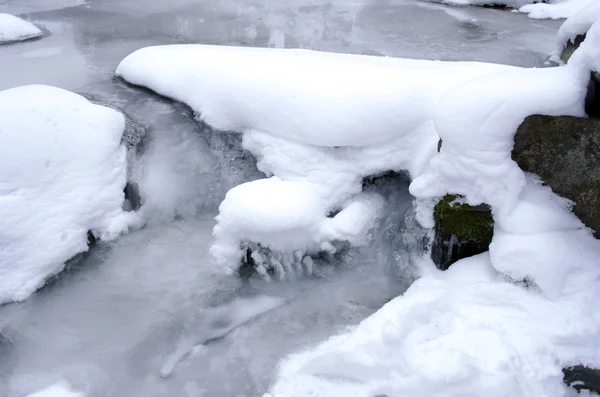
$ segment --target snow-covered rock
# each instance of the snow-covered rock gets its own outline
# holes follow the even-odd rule
[[[0,217],[0,303],[23,300],[41,286],[48,277],[62,270],[66,260],[88,249],[88,230],[96,237],[105,240],[113,239],[126,230],[136,214],[123,212],[124,190],[126,182],[126,150],[121,140],[125,124],[123,116],[115,110],[92,104],[79,95],[50,86],[24,86],[0,92]]]
[[[518,12],[527,13],[530,18],[539,19],[559,19],[568,18],[576,14],[585,8],[598,2],[595,0],[564,0],[562,1],[552,1],[547,3],[537,2],[539,3],[525,5],[520,8]]]
[[[39,37],[43,35],[43,31],[31,23],[9,14],[0,13],[0,44],[11,42],[21,41]]]
[[[186,103],[196,111],[200,119],[217,129],[243,132],[243,146],[257,157],[259,169],[274,178],[248,183],[232,189],[221,206],[212,254],[224,265],[236,268],[245,250],[240,248],[246,240],[289,253],[328,249],[332,240],[343,239],[360,241],[361,237],[347,233],[332,233],[327,215],[350,206],[354,215],[371,207],[351,203],[362,188],[362,178],[391,170],[406,170],[413,176],[419,175],[436,149],[438,138],[432,121],[437,102],[445,91],[476,76],[519,69],[509,66],[471,62],[440,62],[326,53],[300,50],[283,50],[195,45],[147,47],[127,57],[118,67],[117,73],[129,82],[147,87],[161,94]],[[336,223],[349,212],[343,212],[334,217]],[[361,235],[364,229],[359,228],[353,231]]]
[[[552,397],[570,395],[563,381],[562,368],[579,364],[597,368],[600,364],[600,316],[596,308],[600,303],[600,244],[570,211],[570,204],[532,177],[526,177],[511,160],[510,152],[516,127],[528,113],[581,115],[590,71],[599,65],[600,23],[596,23],[588,33],[588,37],[566,67],[541,70],[521,70],[479,77],[449,91],[439,102],[434,122],[443,140],[442,151],[432,159],[429,169],[413,181],[410,191],[421,199],[458,191],[473,203],[486,202],[492,205],[495,229],[490,252],[456,262],[447,273],[439,273],[430,266],[423,266],[423,277],[414,283],[404,295],[395,299],[352,331],[332,338],[317,347],[292,356],[282,363],[278,380],[272,388],[272,397],[316,395],[329,397],[382,395],[400,397],[419,395],[447,397],[474,396],[504,397],[514,395]]]
[[[580,36],[584,36],[595,22],[595,21],[600,20],[600,2],[594,1],[579,10],[567,18],[561,26],[557,34],[556,42],[557,46],[555,53],[553,54],[556,60],[560,58],[568,44],[576,44],[576,39]]]

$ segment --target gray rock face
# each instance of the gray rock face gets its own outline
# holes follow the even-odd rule
[[[560,117],[534,115],[526,118],[517,131],[512,156],[522,170],[536,174],[559,195],[575,202],[574,212],[586,225],[594,230],[596,237],[600,236],[600,120],[564,116]]]

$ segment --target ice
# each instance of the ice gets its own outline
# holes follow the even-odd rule
[[[88,231],[98,239],[113,240],[136,222],[135,214],[122,211],[126,178],[126,149],[121,143],[124,126],[124,117],[114,110],[92,104],[80,96],[58,88],[32,85],[0,91],[0,168],[4,176],[0,189],[0,226],[4,232],[0,236],[0,270],[3,276],[0,286],[0,303],[24,300],[44,283],[47,278],[61,271],[66,261],[88,249]]]
[[[39,37],[43,35],[42,31],[34,25],[13,15],[4,13],[0,13],[0,44],[21,41]]]

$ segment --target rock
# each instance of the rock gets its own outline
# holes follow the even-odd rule
[[[596,393],[600,393],[600,370],[578,365],[579,366],[568,367],[563,369],[564,379],[565,384],[574,388],[578,391],[585,390],[589,390]]]
[[[522,170],[536,174],[559,195],[576,202],[573,211],[586,225],[594,230],[596,237],[600,236],[600,120],[565,116],[556,117],[550,116],[535,115],[527,117],[517,130],[512,156]]]
[[[455,195],[447,195],[437,203],[434,210],[435,236],[432,247],[432,259],[440,270],[445,270],[458,260],[488,251],[493,235],[493,220],[490,207],[484,204],[476,206],[471,206],[460,201],[460,197]]]
[[[589,83],[585,101],[585,110],[588,115],[592,117],[600,118],[600,72],[593,72]],[[585,39],[586,35],[585,34],[576,36],[575,40],[568,42],[560,56],[560,59],[566,64],[573,54]]]

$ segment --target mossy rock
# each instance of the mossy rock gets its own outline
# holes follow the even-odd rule
[[[575,202],[573,212],[589,227],[595,231],[596,237],[600,237],[600,120],[591,118],[581,118],[565,116],[550,116],[534,115],[526,118],[518,129],[514,139],[514,145],[512,156],[522,170],[536,174],[559,195]]]
[[[432,248],[432,258],[437,267],[442,270],[446,270],[451,265],[460,259],[479,254],[488,250],[493,236],[493,219],[490,207],[484,204],[473,206],[460,202],[460,196],[452,195],[447,195],[438,202],[434,208],[435,236]]]

